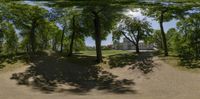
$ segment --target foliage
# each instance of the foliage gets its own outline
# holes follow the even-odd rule
[[[184,3],[189,2],[196,3],[194,2],[199,2],[199,0],[161,0],[159,1],[170,2],[180,2]]]
[[[23,38],[27,38],[22,41],[27,42],[26,46],[27,50],[27,51],[31,52],[35,52],[35,50],[39,49],[37,37],[42,31],[41,28],[42,30],[43,25],[45,25],[46,21],[45,16],[46,18],[47,11],[37,6],[32,6],[24,4],[15,4],[11,5],[11,12],[9,13],[12,13],[12,20],[15,25],[17,29],[21,30],[21,33],[20,33]],[[29,41],[24,41],[27,40]]]
[[[112,48],[113,50],[112,45],[105,45],[107,46],[102,46],[102,50],[112,50]]]
[[[167,34],[169,42],[168,43],[172,51],[178,54],[181,60],[181,63],[188,66],[193,66],[195,61],[198,61],[200,57],[199,54],[200,51],[198,50],[200,49],[199,42],[200,37],[199,33],[200,29],[199,25],[200,23],[199,18],[200,18],[199,14],[193,14],[185,19],[184,19],[177,23],[178,29],[180,31],[176,31],[176,29],[170,29]]]
[[[136,51],[139,52],[139,45],[138,45],[140,40],[144,40],[145,38],[151,34],[152,30],[149,22],[144,19],[142,20],[138,20],[140,19],[127,17],[121,21],[121,23],[113,33],[113,36],[118,36],[114,38],[120,38],[120,36],[123,36],[128,40],[136,47]]]
[[[134,45],[140,40],[144,40],[151,43],[156,43],[159,49],[165,49],[163,46],[163,32],[166,37],[166,41],[170,51],[179,55],[180,57],[185,55],[193,60],[199,60],[199,44],[198,44],[200,36],[199,29],[199,14],[194,14],[189,11],[190,10],[198,9],[198,4],[185,3],[181,7],[179,3],[157,3],[153,4],[149,3],[132,3],[128,4],[128,2],[133,2],[132,0],[128,0],[124,1],[120,0],[106,0],[109,2],[104,2],[95,0],[89,1],[82,1],[78,0],[76,1],[48,2],[44,3],[40,2],[31,4],[27,4],[24,2],[0,2],[0,50],[12,54],[18,49],[21,51],[30,53],[30,52],[47,50],[51,49],[55,51],[59,51],[59,49],[62,49],[62,43],[64,51],[69,52],[72,43],[72,37],[74,41],[73,45],[73,50],[76,51],[85,50],[85,37],[89,36],[96,40],[96,46],[97,52],[101,52],[101,49],[110,49],[105,47],[101,45],[101,41],[105,39],[109,33],[113,33],[113,42],[117,41],[123,36],[128,37],[130,42],[131,40]],[[177,25],[179,29],[171,29],[166,33],[164,33],[164,28],[159,30],[155,30],[155,32],[152,36],[150,33],[152,32],[151,26],[147,20],[140,20],[136,18],[130,18],[122,16],[124,9],[129,9],[129,7],[138,7],[142,8],[143,14],[154,19],[159,23],[162,28],[163,22],[167,22],[175,18],[180,21]],[[113,31],[117,25],[118,25],[117,31]],[[120,20],[124,25],[119,25]],[[188,52],[191,57],[186,55]],[[48,7],[45,6],[50,6],[50,10]],[[75,36],[72,35],[75,33]]]
[[[168,45],[171,52],[172,52],[176,54],[178,53],[181,48],[179,48],[183,45],[181,45],[183,42],[181,34],[174,28],[170,28],[172,29],[169,29],[166,36],[167,36]]]
[[[4,35],[3,38],[5,42],[3,43],[6,43],[2,46],[6,49],[3,50],[7,52],[5,53],[11,54],[17,52],[18,42],[18,38],[16,33],[15,32],[13,25],[9,23],[5,22],[3,23],[2,23],[1,27],[3,35]]]
[[[146,42],[151,44],[153,43],[157,46],[154,46],[158,49],[163,50],[162,37],[160,31],[161,30],[154,30],[152,34],[151,36],[150,34],[150,36],[146,38]]]

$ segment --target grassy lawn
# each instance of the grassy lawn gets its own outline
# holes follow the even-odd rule
[[[113,68],[122,67],[136,63],[138,56],[139,55],[132,52],[120,50],[103,50],[102,52],[103,58],[103,62],[99,64],[97,64],[96,59],[96,51],[82,51],[78,53],[76,53],[72,56],[70,57],[66,57],[66,53],[61,54],[55,53],[53,55],[49,56],[44,54],[35,59],[39,59],[43,60],[47,58],[53,58],[53,59],[52,63],[53,61],[56,65],[56,61],[60,60],[64,60],[61,62],[66,63],[64,62],[73,63],[74,65],[87,67],[94,66],[99,66],[105,68]],[[14,69],[24,66],[27,66],[27,64],[25,60],[27,59],[25,56],[21,55],[22,56],[18,55],[20,56],[12,59],[8,58],[1,59],[0,64],[0,69],[1,73],[3,71],[15,70]]]
[[[110,67],[122,67],[126,65],[128,65],[134,62],[134,60],[136,56],[136,54],[128,51],[118,50],[103,50],[102,52],[103,58],[103,62],[99,64],[97,64],[95,60],[96,60],[96,51],[81,51],[78,53],[77,53],[71,57],[67,57],[67,59],[68,61],[73,63],[75,64],[87,66],[97,65],[97,66],[109,68]]]
[[[125,54],[130,53],[130,52],[123,50],[102,50],[102,54],[105,58],[106,57],[113,55],[120,54]],[[81,51],[80,54],[83,55],[92,56],[96,56],[96,51]]]
[[[78,53],[77,53],[71,57],[66,57],[66,55],[65,53],[63,58],[66,58],[67,61],[75,64],[87,66],[98,65],[104,66],[108,66],[108,61],[110,60],[114,61],[118,61],[117,63],[121,62],[120,60],[128,59],[125,57],[132,57],[133,53],[132,54],[128,54],[131,52],[120,50],[103,50],[102,53],[104,58],[104,62],[100,64],[96,64],[96,60],[95,62],[96,56],[96,51],[82,51]],[[9,71],[11,71],[20,67],[25,66],[28,64],[24,61],[27,59],[24,55],[17,55],[16,57],[12,58],[6,57],[8,56],[4,57],[1,57],[0,62],[0,72]],[[41,56],[46,56],[44,55],[43,55]]]
[[[68,61],[81,66],[98,66],[104,68],[122,68],[126,66],[132,66],[129,68],[134,69],[136,68],[140,70],[145,74],[151,72],[153,67],[154,67],[153,64],[152,58],[153,54],[148,52],[144,53],[137,54],[132,52],[119,50],[103,50],[103,62],[99,64],[97,64],[95,60],[96,58],[96,56],[95,51],[82,51],[79,53],[78,53],[71,57],[67,57],[67,59]]]

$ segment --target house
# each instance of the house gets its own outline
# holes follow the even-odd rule
[[[133,42],[132,44],[128,39],[124,38],[123,41],[124,42],[119,43],[121,42],[116,42],[113,44],[113,48],[117,50],[135,50],[136,49],[134,44],[133,46]],[[139,49],[142,50],[154,50],[154,44],[145,44],[144,41],[139,41]]]

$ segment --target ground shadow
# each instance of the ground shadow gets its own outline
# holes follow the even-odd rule
[[[18,84],[32,86],[33,88],[41,90],[41,91],[49,93],[54,92],[61,92],[66,91],[79,94],[87,93],[88,92],[92,89],[103,90],[114,93],[135,93],[135,89],[134,91],[130,86],[135,84],[132,80],[124,79],[118,80],[116,76],[111,73],[108,72],[97,66],[95,61],[94,62],[90,62],[89,61],[93,61],[95,58],[91,56],[75,55],[71,58],[61,57],[59,55],[55,54],[54,55],[46,56],[39,57],[33,61],[32,60],[33,65],[28,68],[25,72],[17,73],[13,74],[11,78],[17,80]],[[73,63],[74,62],[83,62],[78,65]],[[87,66],[85,62],[89,62]],[[68,62],[70,61],[71,63]],[[84,65],[79,65],[82,64]],[[66,87],[61,87],[64,86]]]
[[[24,60],[24,62],[27,58],[27,54],[25,53],[15,53],[17,54],[13,54],[1,55],[0,58],[0,62],[6,62],[11,64],[15,63],[19,60]]]
[[[14,54],[9,54],[1,55],[0,58],[0,69],[2,69],[6,66],[3,64],[7,63],[5,64],[14,64],[18,62],[19,61],[23,62],[24,63],[30,63],[31,60],[35,58],[40,56],[47,55],[47,53],[43,52],[37,52],[33,55],[31,56],[29,55],[25,52],[20,52],[22,53],[19,52]]]
[[[136,68],[140,70],[145,74],[146,74],[152,71],[154,66],[152,58],[153,57],[153,53],[149,52],[142,52],[144,53],[135,54],[137,53],[121,54],[113,55],[109,57],[109,62],[110,68],[115,68],[120,67],[131,66],[130,69],[134,69]]]
[[[14,54],[10,54],[2,55],[0,57],[0,69],[3,69],[5,67],[4,63],[9,64],[13,64],[20,60],[21,61],[28,63],[28,61],[29,61],[26,53],[18,53]]]

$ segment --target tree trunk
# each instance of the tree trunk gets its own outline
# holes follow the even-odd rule
[[[163,26],[163,18],[164,14],[163,16],[164,12],[162,10],[160,18],[160,26],[162,38],[162,40],[164,51],[164,55],[167,56],[168,56],[168,51],[166,38]]]
[[[98,63],[102,62],[103,61],[102,58],[101,42],[101,38],[100,27],[100,22],[98,14],[99,13],[93,12],[94,16],[94,20],[95,32],[95,37],[96,51],[96,58]]]
[[[68,56],[72,56],[73,52],[73,46],[75,35],[75,16],[73,16],[73,21],[72,19],[73,26],[73,30],[70,44],[70,50]]]
[[[57,48],[56,47],[57,44],[55,39],[54,41],[53,39],[52,44],[52,50],[55,51],[56,51]]]
[[[34,20],[32,23],[32,26],[29,39],[30,39],[31,49],[31,51],[34,55],[35,51],[35,32],[36,22]]]
[[[65,30],[65,25],[63,28],[61,39],[61,44],[60,51],[62,54],[63,50],[63,43]]]
[[[136,53],[140,53],[139,48],[139,43],[137,42],[135,46],[136,48]]]

